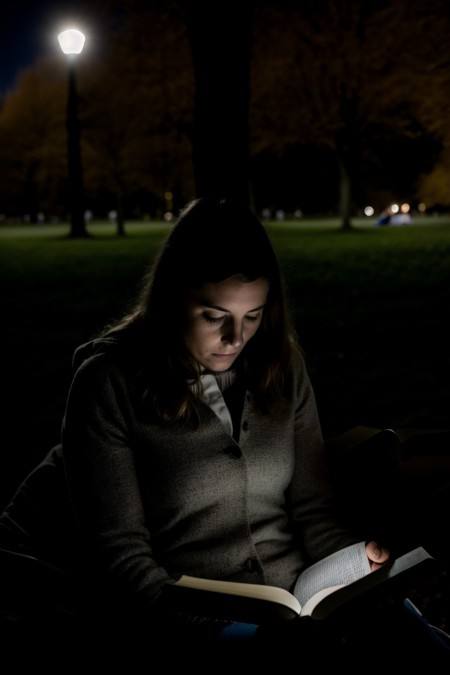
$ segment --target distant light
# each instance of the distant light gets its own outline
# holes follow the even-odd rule
[[[395,214],[399,212],[399,205],[395,203],[390,206],[391,213]]]
[[[407,203],[403,203],[400,209],[402,213],[409,213],[410,209],[410,205]]]
[[[168,222],[172,221],[174,217],[174,214],[170,211],[166,211],[163,216],[165,221]]]
[[[426,210],[426,204],[424,203],[419,203],[418,206],[418,211],[422,213],[424,213]]]
[[[63,53],[68,55],[73,54],[79,54],[82,52],[85,42],[85,35],[80,31],[76,29],[68,29],[58,34],[58,41],[63,52]]]
[[[374,208],[371,206],[366,206],[364,209],[364,214],[369,217],[374,215]]]

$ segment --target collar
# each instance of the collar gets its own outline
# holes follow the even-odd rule
[[[219,371],[217,372],[208,370],[203,366],[201,366],[201,372],[200,379],[203,385],[210,381],[211,377],[215,379],[220,390],[223,391],[227,389],[235,382],[237,375],[237,367],[232,367],[225,371]]]
[[[200,377],[201,387],[201,398],[205,404],[209,406],[219,419],[230,436],[233,436],[233,425],[231,415],[223,396],[224,389],[231,385],[236,377],[236,373],[234,369],[223,372],[217,372],[209,371],[201,365],[201,373]],[[189,386],[193,389],[193,380],[189,380]]]

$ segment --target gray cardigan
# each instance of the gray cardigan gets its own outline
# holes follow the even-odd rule
[[[169,430],[156,423],[143,423],[136,414],[133,375],[116,356],[113,338],[86,342],[75,351],[73,364],[75,372],[68,396],[62,428],[63,461],[76,513],[87,540],[87,565],[94,559],[112,589],[151,611],[163,597],[163,591],[183,574],[201,577],[273,585],[292,591],[299,573],[306,565],[359,540],[335,521],[325,450],[311,383],[304,362],[300,370],[290,373],[290,400],[280,400],[268,415],[261,414],[254,404],[252,392],[245,389],[238,441],[228,434],[219,418],[204,401],[198,400],[200,426],[196,431],[180,423]]]

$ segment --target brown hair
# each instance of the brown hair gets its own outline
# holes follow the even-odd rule
[[[197,427],[196,398],[201,391],[200,366],[185,348],[183,326],[185,289],[197,289],[209,282],[218,282],[237,275],[245,282],[265,277],[269,283],[269,290],[261,324],[238,358],[241,363],[248,388],[252,391],[256,404],[263,413],[269,412],[270,405],[286,393],[287,376],[291,368],[298,364],[301,351],[288,310],[285,289],[278,261],[264,226],[247,206],[232,200],[203,198],[192,201],[184,209],[143,278],[140,292],[131,309],[125,316],[105,327],[97,337],[117,337],[125,352],[137,364],[140,384],[139,402],[142,410],[162,423],[191,420]],[[188,379],[194,382],[193,392],[188,383]]]

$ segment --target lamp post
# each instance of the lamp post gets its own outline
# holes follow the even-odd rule
[[[86,38],[81,31],[71,28],[58,34],[58,41],[63,52],[67,56],[68,66],[68,90],[66,120],[68,164],[69,192],[69,199],[71,220],[70,237],[87,237],[88,235],[85,224],[84,213],[84,197],[80,139],[80,129],[78,117],[78,99],[76,75],[76,56],[82,52]]]

